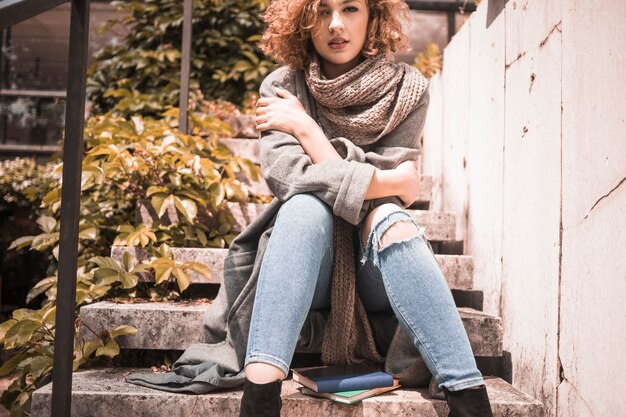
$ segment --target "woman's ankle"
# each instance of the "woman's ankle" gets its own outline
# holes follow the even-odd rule
[[[286,376],[283,370],[271,364],[258,362],[248,364],[245,368],[245,375],[248,380],[256,384],[263,384],[276,381],[277,380],[283,380]]]

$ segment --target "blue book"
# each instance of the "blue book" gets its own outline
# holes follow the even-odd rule
[[[394,390],[400,387],[399,381],[395,378],[394,385],[390,387],[375,388],[367,390],[360,390],[329,393],[319,393],[312,390],[305,386],[300,388],[302,394],[317,397],[330,399],[341,403],[350,404],[354,404],[367,398]]]
[[[362,365],[333,365],[318,367],[293,369],[293,380],[299,383],[318,393],[328,393],[359,390],[367,390],[375,388],[390,387],[394,385],[393,375],[389,374],[368,366]]]

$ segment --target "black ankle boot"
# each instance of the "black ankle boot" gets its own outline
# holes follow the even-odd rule
[[[444,387],[442,389],[450,410],[448,417],[492,417],[492,413],[490,403],[485,385],[464,389],[457,391],[450,391]]]
[[[263,384],[257,384],[246,379],[244,380],[243,393],[240,408],[240,413],[239,417],[280,417],[280,412],[282,405],[281,395],[282,380],[278,380]]]

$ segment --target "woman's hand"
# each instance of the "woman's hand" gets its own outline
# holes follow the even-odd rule
[[[421,176],[419,169],[418,162],[412,160],[403,162],[395,168],[397,174],[401,176],[402,180],[401,192],[397,196],[405,203],[405,207],[409,206],[419,198],[421,187]]]
[[[298,98],[285,89],[276,86],[276,92],[279,97],[264,97],[258,100],[256,108],[256,127],[258,131],[263,131],[273,129],[281,131],[292,135],[298,139],[302,131],[313,121],[304,109]]]

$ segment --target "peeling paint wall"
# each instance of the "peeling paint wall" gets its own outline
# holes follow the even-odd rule
[[[623,41],[626,37],[626,2],[566,0],[485,0],[444,50],[444,70],[430,81],[431,102],[424,133],[423,171],[434,176],[433,209],[456,212],[457,238],[465,241],[465,253],[475,256],[475,288],[485,292],[485,311],[502,317],[504,328],[504,350],[511,353],[513,385],[544,403],[548,416],[570,417],[624,415],[626,360],[626,309],[622,298],[626,291],[626,85],[624,78],[626,63]]]

